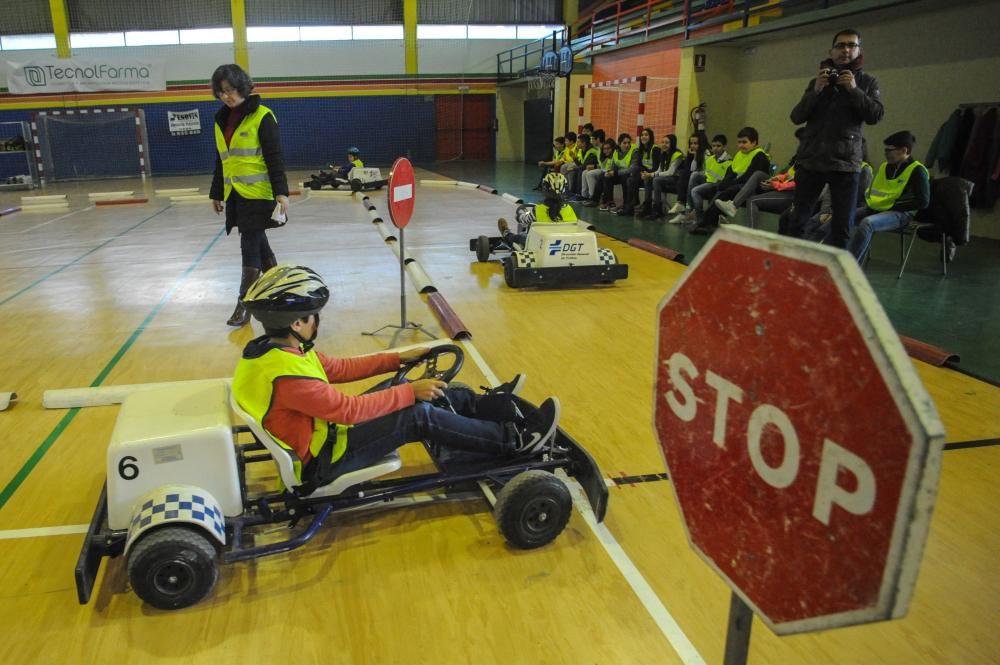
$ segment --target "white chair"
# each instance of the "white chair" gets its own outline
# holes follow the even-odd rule
[[[293,453],[278,444],[255,419],[243,410],[238,403],[234,394],[230,390],[230,404],[233,410],[247,425],[255,436],[266,448],[276,463],[282,483],[290,490],[302,484],[295,475]],[[394,451],[370,466],[347,473],[337,477],[331,483],[319,487],[305,498],[319,498],[338,495],[353,486],[398,470],[402,464],[398,451]]]

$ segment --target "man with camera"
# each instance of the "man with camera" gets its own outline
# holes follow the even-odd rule
[[[860,35],[856,30],[848,29],[835,34],[829,59],[822,61],[817,77],[810,81],[801,99],[789,115],[794,124],[805,124],[805,130],[800,142],[796,164],[795,214],[787,230],[788,235],[800,237],[825,184],[829,185],[832,208],[830,242],[834,247],[845,248],[852,231],[862,159],[863,124],[874,125],[882,119],[884,112],[877,79],[863,71],[863,55]]]

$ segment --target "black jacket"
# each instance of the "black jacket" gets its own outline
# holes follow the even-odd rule
[[[859,69],[854,74],[857,88],[850,90],[838,85],[829,85],[818,94],[814,90],[815,78],[810,81],[801,99],[790,114],[793,124],[807,124],[797,152],[797,164],[800,169],[821,172],[835,171],[844,172],[857,172],[861,170],[863,124],[874,125],[882,119],[884,112],[877,79]]]

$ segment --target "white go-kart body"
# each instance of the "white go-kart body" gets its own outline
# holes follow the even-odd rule
[[[502,238],[482,236],[469,242],[471,250],[476,251],[479,261],[487,261],[493,252],[511,252],[503,261],[505,281],[509,287],[609,283],[628,277],[628,265],[619,263],[612,249],[598,247],[596,235],[589,223],[583,220],[572,222],[536,222],[529,206],[522,206],[516,213],[519,232],[527,231],[523,246],[509,246]]]

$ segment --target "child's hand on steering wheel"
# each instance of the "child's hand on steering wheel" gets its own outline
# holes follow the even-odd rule
[[[410,383],[414,392],[415,399],[419,401],[431,401],[443,396],[443,389],[448,385],[444,382],[436,379],[420,379]]]
[[[424,357],[429,350],[425,348],[418,348],[399,352],[400,365],[414,362]]]

